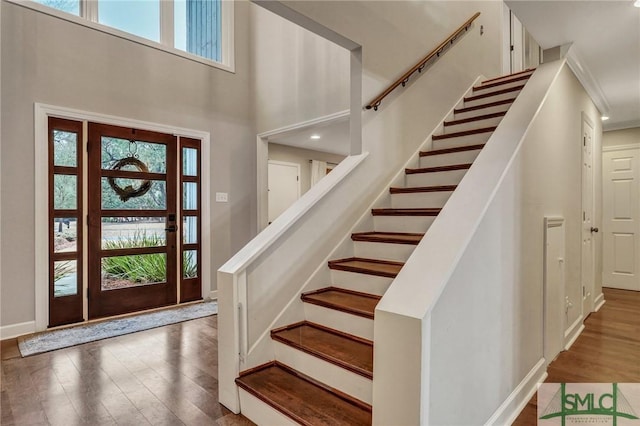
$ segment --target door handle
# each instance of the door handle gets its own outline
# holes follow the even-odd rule
[[[600,230],[596,227],[591,227],[590,231],[593,233],[596,233]]]
[[[176,225],[172,225],[165,228],[165,231],[170,232],[175,232],[177,231],[177,227]]]

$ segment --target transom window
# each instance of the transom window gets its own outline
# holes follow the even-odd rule
[[[230,2],[219,0],[32,0],[35,2],[62,12],[127,33],[164,46],[186,52],[208,60],[229,65],[222,48],[223,38],[227,36],[222,27],[225,23],[223,7],[232,7]]]

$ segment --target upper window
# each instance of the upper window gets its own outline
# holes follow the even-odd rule
[[[223,0],[33,0],[38,3],[136,36],[216,62],[223,62],[222,40],[224,36],[223,27],[223,8],[231,5],[223,5]]]

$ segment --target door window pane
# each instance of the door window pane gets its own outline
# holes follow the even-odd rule
[[[197,154],[197,150],[193,148],[183,148],[183,167],[182,174],[186,176],[197,176],[197,161],[198,159]]]
[[[160,8],[159,0],[99,0],[98,5],[98,19],[99,23],[151,40],[158,42],[160,41]]]
[[[145,181],[140,179],[114,178],[113,181],[115,186],[121,190],[126,190],[130,187],[135,191],[139,191],[147,182],[150,186],[148,191],[141,196],[124,199],[110,186],[108,178],[103,177],[101,182],[102,192],[102,209],[126,209],[141,210],[145,209],[152,210],[166,210],[166,181]]]
[[[196,278],[198,275],[197,252],[196,250],[187,250],[183,252],[183,278]]]
[[[106,257],[102,257],[102,280],[101,289],[104,291],[166,282],[166,253],[158,253],[156,254],[135,255]]]
[[[46,6],[68,13],[78,16],[80,15],[80,0],[34,0],[37,2]]]
[[[59,175],[55,174],[53,178],[54,192],[54,209],[60,209],[75,210],[77,207],[77,177],[74,175]]]
[[[197,221],[198,217],[192,216],[187,216],[183,218],[183,244],[198,244]]]
[[[101,137],[101,165],[102,169],[113,169],[117,164],[119,160],[133,156],[142,162],[151,173],[166,173],[166,145],[141,141],[136,141],[132,144],[130,140],[108,137]],[[134,165],[124,165],[118,170],[140,172],[141,170]]]
[[[58,253],[61,252],[75,252],[77,249],[77,218],[54,218],[52,229],[54,237],[54,252]]]
[[[195,210],[198,208],[197,201],[197,183],[189,182],[185,182],[183,185],[183,208],[186,210]]]
[[[219,62],[221,58],[221,0],[174,0],[174,46],[178,49],[182,50]]]
[[[106,250],[128,248],[151,247],[166,246],[165,218],[151,217],[102,217],[102,248]]]
[[[54,153],[54,165],[58,166],[77,167],[77,133],[55,130],[53,132],[54,145],[53,149]]]
[[[54,297],[60,297],[73,295],[77,295],[77,261],[74,260],[70,261],[58,261],[54,262]]]

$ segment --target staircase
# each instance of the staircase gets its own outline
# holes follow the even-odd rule
[[[242,373],[235,381],[240,389],[242,413],[259,424],[348,425],[372,424],[373,336],[374,308],[463,177],[502,119],[533,71],[527,71],[485,81],[472,89],[461,108],[455,108],[453,120],[443,122],[443,133],[432,136],[432,149],[419,154],[419,167],[405,169],[405,187],[390,187],[390,207],[372,209],[374,231],[353,233],[354,257],[331,260],[328,264],[333,282],[327,287],[303,293],[300,298],[304,304],[305,320],[270,331],[275,348],[275,360]]]

